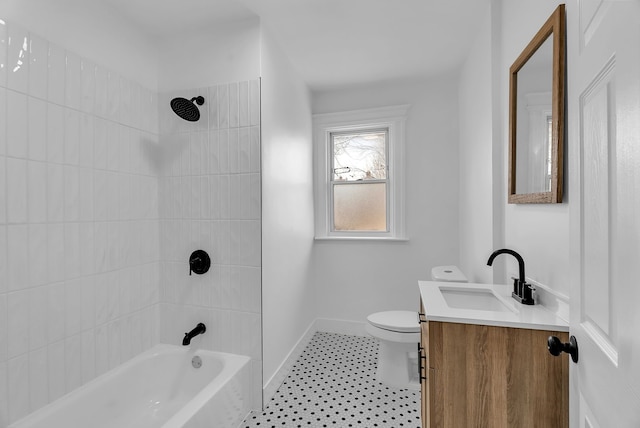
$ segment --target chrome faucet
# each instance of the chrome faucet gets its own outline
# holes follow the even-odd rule
[[[491,266],[495,258],[496,257],[501,254],[509,254],[515,257],[519,265],[519,278],[513,278],[514,282],[512,296],[516,300],[522,304],[529,305],[535,304],[533,297],[533,292],[534,290],[531,284],[527,283],[525,277],[525,264],[523,258],[515,251],[508,249],[499,249],[492,253],[488,260],[487,265]]]
[[[202,323],[198,323],[194,329],[187,333],[185,333],[182,344],[184,346],[188,346],[190,343],[191,339],[198,335],[205,333],[206,329],[206,326]]]

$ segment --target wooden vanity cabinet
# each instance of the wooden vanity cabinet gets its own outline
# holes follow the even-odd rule
[[[422,428],[499,427],[512,428],[565,428],[569,426],[568,415],[568,382],[569,362],[567,353],[555,358],[547,350],[547,338],[551,335],[557,336],[564,342],[568,342],[568,334],[564,332],[433,321],[427,321],[421,314],[421,342],[420,346],[421,374]],[[421,303],[421,313],[425,314]]]

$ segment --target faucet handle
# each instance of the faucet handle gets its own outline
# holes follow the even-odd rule
[[[535,288],[532,284],[525,282],[522,285],[522,292],[523,304],[534,305],[535,303],[535,293],[536,289]]]
[[[521,293],[520,292],[520,283],[519,278],[515,277],[512,276],[511,278],[513,281],[513,294],[518,295],[518,297]]]

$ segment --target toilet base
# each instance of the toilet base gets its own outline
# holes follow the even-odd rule
[[[379,339],[380,343],[377,366],[376,379],[385,385],[396,388],[415,390],[420,390],[420,382],[418,370],[418,360],[417,343],[400,343]]]

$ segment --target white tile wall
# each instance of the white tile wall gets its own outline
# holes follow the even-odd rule
[[[0,123],[0,156],[4,156],[6,153],[6,136],[7,124],[5,120]],[[0,117],[6,118],[6,102],[7,92],[4,87],[0,86]],[[2,81],[2,73],[4,69],[0,68],[0,82]],[[2,54],[1,49],[1,43],[0,46],[0,55]],[[3,60],[0,57],[0,62]],[[0,31],[2,28],[0,25]],[[3,65],[0,63],[0,67]]]
[[[259,80],[228,83],[160,96],[112,70],[81,57],[0,18],[0,315],[0,347],[0,426],[6,426],[159,342],[180,343],[185,332],[203,320],[209,331],[193,343],[210,349],[252,356],[254,408],[260,407],[261,376],[260,133]],[[169,100],[176,96],[190,97],[204,95],[200,122],[193,123],[177,118],[169,108]],[[207,249],[214,262],[206,276],[188,275],[188,255],[195,249]]]
[[[48,41],[41,38],[36,35],[31,34],[29,41],[29,95],[41,99],[47,99],[48,60]]]
[[[96,72],[97,68],[95,64],[89,60],[86,59],[82,59],[81,66],[81,107],[82,111],[90,114],[94,114],[94,108],[96,97]]]
[[[64,106],[65,100],[66,63],[66,53],[64,49],[53,44],[49,43],[48,60],[48,77],[47,75],[48,85],[47,91],[48,97],[48,101]]]
[[[7,79],[7,62],[8,36],[6,22],[0,19],[0,86],[5,88]],[[1,415],[0,417],[0,422],[2,422]]]
[[[157,97],[154,92],[104,67],[55,45],[19,26],[0,19],[0,315],[0,426],[6,426],[158,342],[160,249],[158,201],[159,145]]]
[[[11,24],[7,24],[8,45],[7,70],[8,75],[7,82],[7,87],[26,94],[28,86],[29,53],[28,50],[28,34],[27,30],[17,25]]]
[[[7,130],[7,155],[18,158],[27,158],[27,127],[28,111],[27,106],[28,99],[26,94],[9,90],[7,93],[7,114],[6,118]],[[13,74],[9,70],[10,76]]]
[[[35,161],[46,161],[46,141],[47,123],[46,118],[47,111],[46,96],[42,98],[29,97],[28,102],[28,122],[30,125],[28,131],[28,158]],[[47,68],[43,68],[45,72]],[[46,88],[46,83],[44,87]]]
[[[161,328],[161,342],[180,344],[185,333],[201,321],[207,325],[207,332],[193,341],[194,345],[213,350],[248,355],[254,360],[252,367],[261,367],[261,282],[260,135],[259,120],[250,121],[259,110],[259,80],[222,84],[205,89],[162,94],[160,98],[161,143],[163,154],[160,182],[161,252],[162,261],[160,294]],[[201,119],[197,124],[183,121],[170,110],[169,103],[173,97],[192,97],[199,95],[205,96],[205,104],[200,107]],[[212,259],[212,267],[204,276],[188,275],[188,256],[196,249],[205,249]],[[254,369],[253,376],[254,396],[261,397],[262,370]],[[261,398],[257,398],[252,407],[261,408]]]

